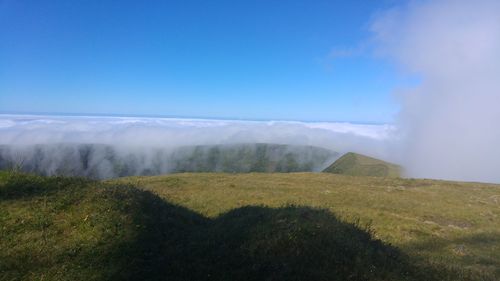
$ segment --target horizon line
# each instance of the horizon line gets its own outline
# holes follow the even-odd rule
[[[394,123],[386,122],[350,121],[340,120],[307,120],[285,119],[248,118],[228,117],[218,117],[196,116],[188,116],[156,114],[139,114],[105,113],[81,113],[59,112],[33,112],[11,111],[4,111],[0,110],[0,116],[4,115],[23,116],[44,116],[67,117],[104,117],[127,118],[144,118],[179,119],[203,120],[224,121],[240,121],[263,122],[291,122],[314,123],[345,123],[361,125],[394,125]]]

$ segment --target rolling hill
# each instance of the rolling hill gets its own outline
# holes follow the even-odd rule
[[[82,176],[95,179],[105,179],[136,175],[157,175],[170,173],[189,172],[299,172],[320,171],[334,159],[339,154],[326,149],[310,146],[258,143],[190,146],[167,148],[122,147],[118,145],[60,143],[62,144],[27,145],[23,146],[11,145],[0,145],[0,169],[16,169],[26,172],[47,175]]]
[[[355,176],[364,176],[387,177],[397,177],[401,176],[401,172],[402,168],[400,166],[367,156],[351,152],[345,154],[325,169],[322,172]]]
[[[311,146],[289,145],[261,143],[249,143],[247,144],[207,145],[191,147],[182,147],[174,151],[171,158],[173,159],[173,167],[172,172],[217,172],[236,173],[259,172],[308,172],[319,171],[339,154],[327,149]]]

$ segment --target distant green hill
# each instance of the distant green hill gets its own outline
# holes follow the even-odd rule
[[[243,144],[207,145],[182,147],[174,151],[171,158],[172,172],[221,172],[236,173],[259,172],[303,172],[320,171],[330,161],[336,157],[338,153],[322,148],[312,146],[290,145],[263,143],[249,143]]]
[[[344,155],[337,160],[327,168],[323,170],[323,172],[347,175],[356,176],[365,176],[388,177],[399,177],[401,174],[401,167],[397,165],[383,161],[378,159],[355,153],[349,152]]]
[[[76,176],[82,176],[95,179],[104,179],[136,175],[155,175],[184,172],[226,172],[235,173],[258,172],[319,172],[333,159],[338,156],[338,153],[322,148],[310,146],[261,143],[228,144],[212,145],[187,146],[171,148],[151,147],[128,147],[97,144],[59,143],[61,144],[15,145],[0,145],[0,169],[14,169],[26,172],[49,176],[53,175]]]

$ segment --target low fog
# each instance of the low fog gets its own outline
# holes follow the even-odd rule
[[[0,168],[19,166],[22,170],[39,172],[46,175],[62,174],[107,178],[130,175],[147,175],[189,171],[213,171],[236,172],[267,171],[287,172],[294,171],[320,171],[331,163],[342,153],[349,151],[357,151],[385,159],[390,155],[387,150],[394,128],[388,125],[363,125],[344,123],[314,123],[275,121],[262,122],[258,121],[245,121],[155,118],[109,117],[30,116],[12,115],[2,115],[0,119]],[[254,145],[260,143],[288,145]],[[219,147],[213,145],[225,145]]]
[[[500,0],[434,0],[432,1],[411,1],[405,6],[400,6],[377,15],[372,25],[376,47],[379,55],[388,58],[407,74],[418,76],[421,81],[417,87],[400,91],[396,94],[401,102],[401,111],[397,125],[402,138],[400,146],[400,159],[409,176],[474,181],[500,182],[500,106]]]

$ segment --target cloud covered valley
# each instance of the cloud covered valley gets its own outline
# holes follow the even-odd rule
[[[87,176],[95,178],[110,178],[129,175],[146,175],[176,172],[198,172],[209,171],[232,172],[267,172],[320,171],[335,160],[340,154],[349,151],[357,151],[385,159],[390,156],[387,145],[393,137],[394,129],[391,125],[373,125],[319,122],[313,123],[282,121],[258,121],[125,117],[44,116],[12,115],[2,115],[0,119],[0,167],[5,168],[18,168],[47,175],[57,174]]]

